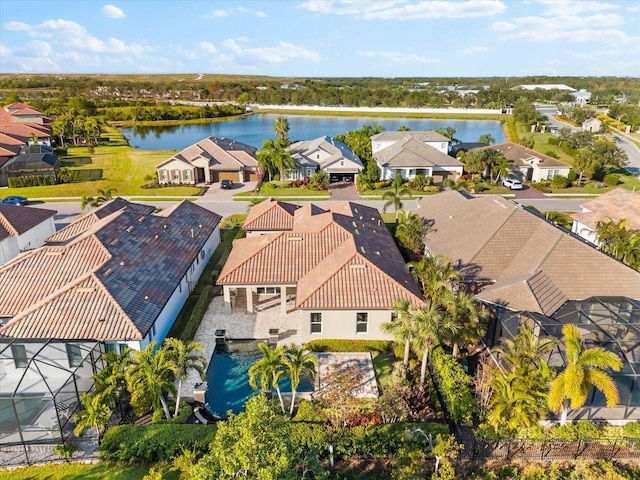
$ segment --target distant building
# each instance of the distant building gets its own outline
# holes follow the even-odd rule
[[[598,119],[594,117],[593,117],[584,121],[581,125],[581,129],[584,131],[588,131],[593,133],[597,133],[601,131],[600,130],[602,126],[602,122]]]
[[[522,85],[518,85],[511,88],[511,90],[527,90],[531,91],[536,90],[544,90],[548,91],[555,90],[571,92],[575,92],[577,90],[564,84],[524,84]]]

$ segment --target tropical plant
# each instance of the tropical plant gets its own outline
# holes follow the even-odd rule
[[[433,297],[439,301],[444,297],[446,291],[451,290],[455,283],[460,279],[461,275],[459,271],[455,269],[450,259],[442,255],[426,255],[418,261],[407,262],[407,268],[413,275],[420,284],[425,297],[429,298]]]
[[[629,266],[636,269],[640,269],[640,231],[630,229],[628,223],[625,219],[621,219],[617,222],[610,219],[606,221],[598,221],[596,224],[596,234],[600,249]]]
[[[165,395],[169,393],[176,394],[174,379],[177,373],[176,365],[169,359],[166,349],[156,349],[157,341],[153,341],[143,350],[134,352],[133,364],[127,369],[126,376],[128,389],[131,394],[131,402],[137,412],[144,412],[151,406],[156,410],[162,407],[167,419],[172,418],[170,413]]]
[[[395,233],[396,238],[404,248],[413,254],[414,258],[421,258],[424,248],[424,236],[428,229],[428,223],[418,214],[402,210],[399,212],[398,223]]]
[[[119,407],[122,418],[122,400],[126,390],[126,370],[132,364],[131,349],[127,347],[123,349],[121,353],[115,352],[107,352],[102,356],[102,360],[106,363],[106,367],[93,375],[96,383],[96,392],[104,396],[109,403],[112,410]]]
[[[522,388],[520,378],[511,372],[503,376],[500,371],[492,379],[493,395],[489,407],[488,421],[494,428],[496,432],[502,428],[507,432],[512,433],[522,427],[530,427],[536,424],[541,417],[547,412],[544,406],[536,397],[534,392]]]
[[[98,192],[98,196],[95,198],[96,206],[98,206],[109,201],[113,199],[113,194],[117,193],[117,189],[113,188],[112,188],[105,190],[99,189]]]
[[[490,150],[488,157],[488,162],[490,177],[490,179],[493,184],[497,184],[499,182],[500,178],[506,176],[509,170],[510,165],[503,153],[495,150]]]
[[[393,318],[390,322],[386,322],[381,325],[382,332],[391,333],[398,342],[404,344],[404,353],[402,365],[402,377],[406,379],[409,362],[409,358],[411,351],[411,343],[415,334],[413,321],[414,311],[412,303],[406,299],[398,299],[393,306]]]
[[[439,304],[433,299],[426,299],[424,307],[416,310],[414,314],[414,336],[412,340],[417,353],[422,355],[421,367],[419,385],[422,388],[425,384],[427,367],[429,359],[429,354],[430,348],[440,341],[441,336],[445,333],[447,326],[443,321],[445,318],[442,310]]]
[[[453,351],[453,356],[457,357],[459,350],[460,343],[474,341],[482,337],[485,331],[484,321],[486,316],[484,308],[480,307],[472,296],[463,291],[459,291],[455,293],[447,290],[442,300],[445,313],[449,318],[452,326],[449,329],[449,338]]]
[[[494,144],[496,140],[495,139],[491,134],[484,134],[479,137],[478,142],[483,143]]]
[[[581,334],[576,325],[566,324],[562,330],[564,340],[566,364],[565,368],[552,383],[548,399],[548,403],[551,410],[556,413],[561,413],[561,425],[566,424],[569,409],[576,409],[582,407],[586,401],[593,387],[602,392],[605,397],[607,406],[612,407],[619,402],[619,394],[615,382],[605,371],[609,369],[619,371],[622,367],[622,362],[616,354],[601,347],[584,348]]]
[[[95,197],[87,195],[88,194],[82,194],[81,199],[81,210],[85,211],[85,209],[90,211],[92,207],[96,207],[97,206]]]
[[[74,429],[74,435],[79,436],[88,428],[95,428],[100,439],[108,424],[111,415],[111,411],[104,397],[97,393],[92,394],[85,392],[80,395],[80,399],[83,407],[74,417],[75,426]]]
[[[309,351],[292,344],[285,350],[285,355],[283,360],[286,368],[286,373],[290,380],[291,390],[291,402],[289,415],[293,416],[296,395],[302,376],[306,373],[313,379],[317,375],[318,363],[317,358]]]
[[[272,388],[276,389],[282,411],[286,412],[279,384],[279,380],[285,372],[284,356],[284,351],[282,347],[278,347],[271,349],[266,343],[260,342],[258,347],[263,357],[256,361],[249,369],[249,384],[254,389],[260,389],[263,394],[267,392]]]
[[[277,117],[274,122],[274,132],[283,143],[285,146],[290,144],[289,137],[289,130],[290,128],[288,120],[284,117]]]
[[[487,166],[487,155],[485,149],[473,149],[464,154],[462,160],[464,163],[464,169],[467,173],[474,174],[484,174],[486,170]]]
[[[183,341],[177,338],[168,337],[165,341],[163,347],[167,352],[168,359],[174,363],[176,368],[176,376],[178,379],[178,384],[174,417],[178,415],[180,406],[180,397],[183,380],[187,380],[190,371],[195,370],[203,381],[205,378],[207,362],[206,358],[199,353],[203,351],[203,347],[200,342],[190,341]]]
[[[382,200],[387,200],[383,207],[383,211],[385,214],[389,207],[393,206],[395,210],[395,218],[397,224],[399,220],[399,212],[403,207],[402,197],[405,196],[411,197],[411,192],[409,188],[403,185],[403,179],[401,175],[397,173],[392,183],[392,190],[386,191],[382,196]]]
[[[283,181],[287,178],[286,171],[294,169],[296,165],[290,153],[280,141],[275,141],[271,139],[267,139],[263,141],[262,149],[257,152],[257,156],[259,168],[270,174],[277,170],[280,176],[280,180]]]

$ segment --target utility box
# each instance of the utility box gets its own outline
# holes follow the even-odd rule
[[[203,405],[206,403],[206,393],[208,385],[206,381],[204,382],[194,384],[193,393],[193,397],[194,401]]]

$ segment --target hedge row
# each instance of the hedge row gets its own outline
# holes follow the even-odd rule
[[[31,176],[24,176],[8,177],[8,186],[11,188],[16,188],[38,186],[49,185],[53,185],[56,183],[56,179],[54,175],[35,175]]]
[[[188,341],[193,340],[205,313],[210,303],[214,296],[214,285],[205,285],[189,317],[180,337],[184,341]]]
[[[476,410],[476,406],[472,390],[470,378],[465,372],[461,364],[441,347],[435,347],[432,352],[431,357],[432,371],[435,383],[440,393],[446,408],[451,418],[456,422],[462,425],[472,425],[472,421]]]
[[[337,352],[389,352],[393,351],[394,341],[360,340],[332,339],[320,339],[318,340],[314,340],[306,344],[305,348],[311,351],[318,352],[324,352],[328,351]]]
[[[101,460],[116,461],[127,464],[165,461],[182,454],[184,449],[191,449],[201,456],[209,450],[209,445],[215,436],[217,425],[163,424],[155,424],[144,426],[136,424],[116,426],[107,431],[100,446],[100,456]]]

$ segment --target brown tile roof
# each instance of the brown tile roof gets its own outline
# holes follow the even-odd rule
[[[247,231],[263,231],[280,230],[278,231],[291,230],[293,227],[294,213],[300,206],[280,201],[270,198],[253,206],[250,210],[244,223],[243,229]]]
[[[329,205],[326,209],[311,205],[296,210],[292,230],[236,240],[230,255],[218,279],[218,284],[231,285],[297,285],[297,308],[348,309],[388,309],[400,298],[406,298],[416,305],[422,305],[423,301],[418,285],[407,271],[403,259],[377,210],[372,208],[349,202]]]
[[[425,218],[433,221],[433,229],[424,237],[429,251],[449,257],[470,281],[494,283],[479,294],[478,298],[495,303],[503,304],[514,310],[525,310],[533,308],[539,313],[552,314],[565,299],[576,300],[596,296],[624,296],[640,299],[640,272],[635,271],[566,232],[549,223],[542,218],[497,195],[469,198],[457,192],[445,192],[435,196],[423,197],[419,202],[419,213]]]
[[[43,125],[30,122],[18,122],[14,123],[0,124],[0,131],[5,134],[15,138],[28,140],[31,139],[34,133],[39,138],[47,138],[52,136],[52,131],[50,127]]]
[[[12,318],[0,330],[0,335],[17,337],[113,340],[132,340],[144,338],[182,279],[221,220],[220,216],[190,202],[181,202],[166,215],[152,215],[148,206],[131,204],[122,199],[115,199],[89,215],[92,221],[79,220],[80,227],[72,226],[58,244],[49,244],[21,255],[0,267],[0,317]]]
[[[190,164],[199,159],[204,159],[207,163],[210,169],[216,171],[239,171],[244,168],[257,168],[256,149],[246,144],[227,138],[208,137],[186,148],[180,152],[157,166],[159,168],[168,163],[176,160]]]
[[[583,212],[572,214],[571,217],[594,230],[598,221],[607,221],[610,219],[617,222],[622,219],[626,220],[629,228],[635,230],[640,230],[640,194],[621,188],[617,188],[588,201],[582,204]]]
[[[30,230],[41,223],[54,216],[58,212],[51,210],[43,209],[39,208],[0,204],[0,240],[12,236],[18,236]]]
[[[564,167],[568,168],[570,165],[552,157],[520,145],[508,142],[500,144],[497,144],[486,147],[479,148],[478,150],[494,150],[502,153],[507,160],[511,163],[518,166],[525,166],[529,167],[533,164],[540,168]]]
[[[419,167],[424,168],[438,166],[463,166],[462,162],[446,154],[435,148],[420,141],[416,138],[411,136],[405,136],[400,140],[374,154],[375,159],[380,165],[392,167]]]

